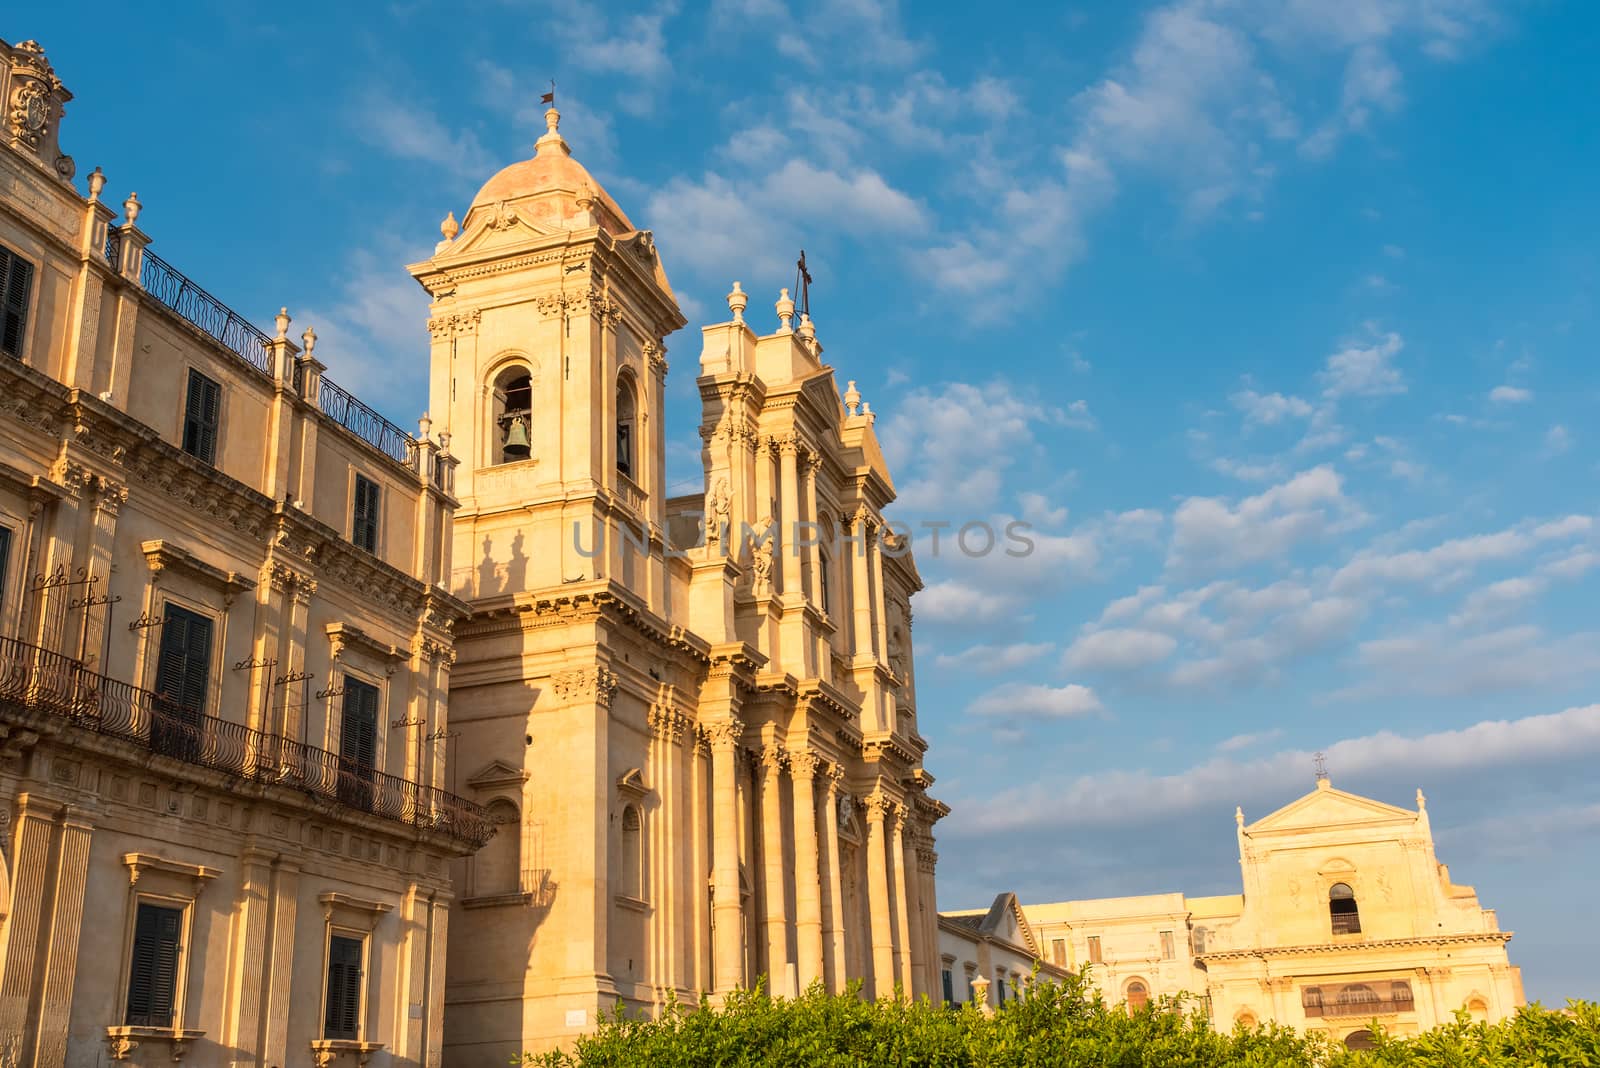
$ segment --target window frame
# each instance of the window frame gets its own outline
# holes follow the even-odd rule
[[[10,525],[10,516],[0,511],[0,618],[15,618],[5,611],[10,603],[10,588],[12,576],[11,551],[18,540],[16,527]],[[20,610],[16,615],[20,617]]]
[[[121,1026],[174,1030],[180,1027],[188,961],[191,949],[190,926],[190,909],[193,901],[164,895],[140,893],[135,896],[124,955],[124,979],[122,989],[120,1022]],[[159,910],[177,914],[177,940],[172,967],[170,997],[164,1022],[155,1022],[155,1015],[147,1014],[143,1020],[134,1021],[132,1001],[135,989],[135,953],[139,940],[139,916],[146,909]],[[156,977],[152,975],[152,986]]]
[[[220,431],[224,406],[224,390],[223,383],[193,366],[188,366],[181,417],[179,446],[181,451],[210,466],[216,467],[219,448],[222,438]],[[209,418],[209,425],[204,420],[196,424],[193,399],[197,382],[215,388],[214,410]],[[191,448],[191,428],[196,426],[204,433],[208,432],[209,436],[196,439],[195,448]],[[202,441],[205,445],[204,452],[198,447]]]
[[[129,852],[120,858],[128,870],[129,882],[124,902],[124,927],[114,1006],[115,1019],[126,1021],[132,980],[132,955],[136,937],[138,908],[142,903],[182,911],[176,973],[174,978],[171,1022],[164,1026],[117,1024],[107,1029],[109,1033],[158,1033],[179,1038],[196,1037],[201,1033],[188,1031],[185,1026],[191,976],[190,967],[195,955],[197,932],[197,904],[207,885],[221,873],[219,869],[200,864],[192,864],[147,853]]]
[[[1086,936],[1087,945],[1086,950],[1087,962],[1093,964],[1103,964],[1103,953],[1100,935],[1095,935]]]
[[[1175,934],[1174,930],[1168,929],[1159,931],[1161,959],[1166,960],[1173,960],[1176,956]]]
[[[370,982],[372,974],[371,961],[372,950],[370,930],[364,931],[348,925],[335,923],[330,920],[326,925],[324,942],[322,995],[319,1016],[318,1034],[321,1041],[365,1043]],[[328,1016],[332,986],[333,946],[336,939],[360,944],[355,1030],[353,1035],[329,1035]]]
[[[30,313],[36,288],[35,282],[38,272],[38,264],[6,245],[0,245],[0,355],[16,359],[20,363],[25,363],[24,354],[28,350],[29,332],[33,317]],[[5,348],[6,324],[13,313],[16,317],[15,351]],[[14,284],[13,280],[19,269],[23,276],[20,299],[14,306],[9,296]]]
[[[384,496],[382,482],[357,471],[352,471],[349,539],[352,544],[375,556],[379,553],[382,541]]]

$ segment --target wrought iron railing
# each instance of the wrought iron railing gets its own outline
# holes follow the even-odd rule
[[[154,298],[249,363],[262,373],[271,377],[270,338],[246,320],[162,259],[145,250],[139,284]]]
[[[416,442],[404,431],[329,379],[323,376],[320,383],[319,402],[322,411],[339,425],[354,435],[400,463],[410,465]]]
[[[200,714],[162,696],[88,670],[80,661],[13,639],[0,639],[0,699],[63,717],[78,726],[139,744],[154,753],[220,771],[253,782],[286,786],[316,797],[401,823],[442,832],[476,848],[492,838],[495,829],[481,806],[448,792],[404,780],[326,751],[212,716]]]
[[[107,226],[106,240],[104,248],[104,255],[110,267],[115,271],[120,269],[120,260],[123,235],[118,229]]]

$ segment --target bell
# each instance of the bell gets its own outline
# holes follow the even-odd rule
[[[527,420],[521,415],[516,415],[511,418],[507,427],[504,450],[507,457],[518,458],[526,458],[530,453],[530,446]]]

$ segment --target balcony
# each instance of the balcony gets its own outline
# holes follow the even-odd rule
[[[482,807],[448,792],[410,782],[321,749],[193,711],[156,694],[87,670],[81,662],[14,639],[0,639],[0,704],[12,704],[65,719],[78,727],[136,744],[149,752],[224,773],[240,780],[295,789],[318,800],[448,836],[475,849],[493,837],[494,829]]]
[[[1307,1018],[1353,1018],[1369,1019],[1374,1017],[1413,1012],[1415,1003],[1409,985],[1403,982],[1394,982],[1386,994],[1379,992],[1385,984],[1380,983],[1376,988],[1367,984],[1350,984],[1336,991],[1309,987],[1302,993],[1303,1009]]]

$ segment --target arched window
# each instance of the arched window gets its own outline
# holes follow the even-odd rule
[[[1344,1043],[1347,1048],[1353,1050],[1371,1050],[1377,1047],[1371,1030],[1364,1029],[1353,1032],[1345,1038]]]
[[[633,379],[625,374],[619,376],[617,384],[616,407],[616,465],[619,473],[631,479],[637,479],[637,459],[635,454],[636,426],[636,403]]]
[[[635,900],[643,900],[643,845],[641,816],[638,807],[630,804],[624,810],[622,818],[621,843],[621,867],[619,885],[621,894]]]
[[[1488,1006],[1485,998],[1474,996],[1466,1004],[1466,1009],[1475,1021],[1488,1022]]]
[[[1236,1028],[1237,1027],[1252,1031],[1258,1026],[1258,1019],[1251,1011],[1243,1011],[1236,1016],[1235,1021]]]
[[[1125,993],[1125,1001],[1130,1012],[1134,1012],[1145,1008],[1149,1002],[1149,993],[1147,985],[1141,980],[1136,979],[1128,983]]]
[[[474,895],[482,897],[498,896],[515,893],[520,889],[520,822],[517,808],[510,801],[498,799],[488,804],[487,813],[490,823],[496,827],[496,834],[474,857]]]
[[[1336,935],[1342,934],[1359,933],[1361,929],[1357,904],[1353,889],[1345,883],[1336,883],[1329,889],[1329,909],[1332,926],[1332,933]]]
[[[491,442],[491,464],[511,463],[529,459],[531,455],[532,421],[531,405],[532,395],[530,372],[525,365],[513,365],[501,371],[495,378],[492,388],[494,438]]]

